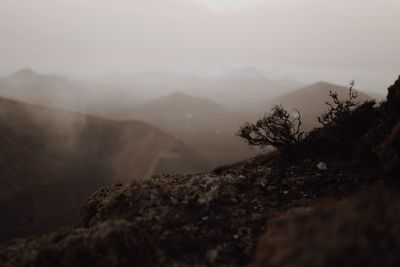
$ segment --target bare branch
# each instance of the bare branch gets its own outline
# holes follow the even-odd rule
[[[296,109],[297,116],[292,116],[281,106],[273,106],[271,114],[266,114],[254,124],[246,123],[240,129],[237,135],[241,137],[250,145],[261,146],[273,146],[279,148],[285,148],[290,147],[299,143],[303,140],[306,135],[301,129],[302,121],[300,112]]]
[[[344,100],[340,100],[337,92],[329,91],[329,95],[331,98],[331,102],[326,101],[325,104],[329,107],[328,111],[327,111],[320,116],[318,116],[318,122],[325,127],[331,124],[336,123],[349,115],[354,107],[358,106],[360,104],[356,100],[358,97],[358,93],[353,91],[354,89],[355,82],[351,80],[348,94],[348,98]]]

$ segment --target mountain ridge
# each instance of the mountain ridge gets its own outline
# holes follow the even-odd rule
[[[145,179],[157,173],[184,173],[200,171],[211,167],[209,163],[179,141],[160,130],[143,122],[136,121],[120,122],[88,115],[44,107],[0,98],[0,147],[2,152],[0,158],[0,191],[2,192],[0,200],[0,212],[9,214],[0,221],[0,239],[2,240],[22,235],[42,233],[63,226],[70,226],[79,222],[79,211],[81,203],[85,197],[99,187],[118,181],[128,181],[132,179]]]

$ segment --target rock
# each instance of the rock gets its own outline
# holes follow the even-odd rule
[[[381,160],[386,172],[397,178],[400,173],[400,119],[397,124],[393,128],[390,133],[386,137],[384,141],[376,150],[377,153]]]
[[[0,249],[0,263],[1,266],[30,266],[34,267],[59,266],[100,266],[109,267],[137,266],[153,266],[156,256],[156,250],[150,242],[147,236],[143,235],[142,231],[133,224],[123,220],[107,221],[90,228],[83,228],[72,230],[61,230],[57,233],[46,236],[34,241],[26,240],[20,240],[14,241],[8,245],[6,249]]]
[[[327,171],[328,169],[327,165],[325,164],[327,163],[321,162],[317,164],[317,168],[322,171]]]
[[[386,135],[383,142],[376,149],[377,153],[381,160],[385,168],[385,171],[391,174],[395,177],[399,177],[400,171],[400,76],[399,79],[388,89],[388,93],[386,106],[388,107],[388,111],[386,125],[392,126],[389,128],[387,127],[380,127],[384,129],[387,128],[390,130],[386,131]]]
[[[267,167],[258,167],[252,174],[256,177],[263,177],[267,176],[267,177],[271,175],[272,173],[272,169]]]
[[[206,257],[209,263],[213,263],[217,260],[219,253],[220,248],[218,246],[217,248],[209,250],[206,253]]]
[[[400,266],[400,190],[387,187],[376,187],[373,189],[367,190],[341,202],[332,202],[321,204],[310,210],[297,210],[293,212],[288,212],[272,220],[268,225],[266,234],[262,237],[258,247],[255,260],[251,267],[289,267],[293,266],[300,267],[317,267],[390,266]]]
[[[395,110],[400,111],[400,75],[398,79],[391,87],[388,88],[387,104],[390,108],[391,110]]]
[[[85,226],[90,227],[113,218],[123,219],[137,223],[143,232],[155,238],[154,242],[162,258],[167,260],[164,266],[180,266],[181,261],[188,265],[183,266],[210,266],[215,257],[217,262],[227,266],[236,266],[239,262],[242,266],[250,262],[257,240],[265,225],[267,213],[265,209],[271,209],[269,204],[273,195],[261,193],[266,189],[260,188],[258,179],[250,179],[250,175],[226,174],[218,176],[210,174],[155,176],[148,180],[134,181],[129,184],[108,186],[98,191],[86,200],[82,209],[82,213]],[[248,226],[253,230],[247,235],[240,231]],[[129,195],[129,198],[121,197],[121,195]],[[259,216],[251,216],[254,214],[262,214]],[[256,206],[258,211],[253,211]]]

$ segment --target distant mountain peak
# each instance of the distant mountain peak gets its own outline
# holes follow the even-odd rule
[[[182,92],[177,91],[172,93],[171,93],[163,97],[159,98],[159,100],[164,100],[166,99],[178,101],[190,101],[191,104],[198,103],[204,104],[206,103],[218,106],[220,106],[220,104],[214,102],[214,101],[207,98],[199,97],[186,94]]]
[[[173,92],[165,96],[164,97],[164,98],[177,99],[192,99],[197,97],[191,96],[182,92],[175,91],[177,92]]]
[[[199,97],[190,95],[182,92],[176,91],[160,97],[154,101],[167,101],[165,100],[172,101],[183,101],[188,102],[186,101],[194,102],[192,101],[199,102],[197,101],[206,102],[213,102],[213,101],[206,98]]]
[[[313,83],[313,85],[333,85],[333,84],[326,81],[319,80],[321,81],[316,81],[318,82]]]
[[[340,85],[334,84],[329,82],[323,81],[317,81],[319,82],[314,82],[316,83],[309,85],[311,86],[306,86],[309,87],[343,87]]]
[[[161,110],[166,113],[174,112],[176,113],[182,112],[195,114],[196,113],[198,114],[208,112],[225,112],[225,108],[221,104],[217,103],[212,100],[205,98],[190,95],[177,91],[161,97],[151,101],[143,106],[146,112],[151,112],[148,110],[157,110],[158,113]]]
[[[230,77],[238,77],[250,79],[259,79],[268,80],[265,76],[261,70],[256,67],[252,66],[248,66],[250,67],[244,67],[236,69],[230,72],[225,76]]]
[[[11,77],[22,78],[32,77],[37,75],[39,74],[30,68],[26,67],[27,68],[24,68],[18,71],[11,75]]]

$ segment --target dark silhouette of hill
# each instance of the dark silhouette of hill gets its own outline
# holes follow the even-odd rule
[[[129,116],[151,124],[156,125],[165,131],[175,136],[201,155],[213,162],[215,166],[235,162],[255,155],[259,152],[252,150],[240,141],[235,135],[238,126],[246,117],[242,114],[233,112],[228,110],[221,105],[204,98],[191,96],[177,92],[156,99],[145,104],[137,107],[128,112]]]
[[[233,113],[225,109],[223,106],[212,101],[204,98],[190,96],[182,93],[176,92],[156,99],[138,107],[131,114],[131,116],[136,116],[144,121],[148,121],[163,128],[174,131],[202,131],[207,130],[212,131],[231,131],[234,126],[235,128],[236,122],[241,118],[237,118],[235,121],[231,121],[234,117]],[[225,125],[220,124],[225,122]]]
[[[307,86],[267,101],[262,106],[258,107],[259,113],[268,111],[275,105],[281,105],[289,111],[296,109],[300,111],[304,120],[305,128],[309,130],[320,125],[318,124],[317,117],[327,110],[325,102],[330,100],[329,91],[337,92],[340,99],[344,99],[348,96],[349,88],[325,82],[320,82]],[[372,99],[370,96],[358,90],[355,91],[359,94],[358,101],[361,103],[366,101]]]
[[[1,152],[0,187],[0,212],[7,215],[0,219],[0,239],[47,231],[56,227],[76,224],[79,220],[79,210],[82,200],[89,194],[101,186],[118,181],[127,181],[137,179],[144,179],[158,173],[189,173],[207,169],[208,163],[191,150],[171,136],[145,123],[134,121],[119,122],[81,114],[42,107],[0,98],[0,148]],[[23,74],[31,75],[27,72]]]

